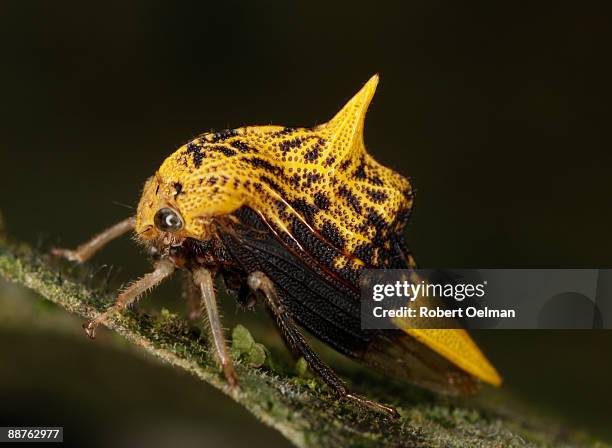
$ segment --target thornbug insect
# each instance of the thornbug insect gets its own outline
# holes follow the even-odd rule
[[[230,386],[238,383],[223,334],[213,286],[215,277],[220,276],[227,290],[241,301],[252,300],[256,293],[264,299],[288,345],[303,356],[310,366],[338,395],[395,415],[395,409],[352,394],[332,369],[325,365],[302,337],[298,324],[344,355],[389,374],[446,393],[471,393],[480,379],[498,386],[500,377],[464,330],[361,330],[360,321],[359,272],[365,268],[414,269],[416,264],[405,246],[402,234],[414,200],[409,180],[376,162],[365,150],[363,135],[365,113],[377,87],[378,77],[374,76],[329,122],[312,128],[293,128],[278,126],[251,126],[202,135],[177,149],[147,181],[135,216],[122,221],[73,251],[58,248],[54,253],[82,263],[109,241],[134,229],[137,240],[150,250],[155,269],[120,293],[114,306],[85,325],[88,336],[94,337],[96,327],[171,275],[176,269],[187,270],[192,296],[197,293],[209,322],[215,350]]]

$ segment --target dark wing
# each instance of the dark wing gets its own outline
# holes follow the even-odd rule
[[[247,208],[242,208],[233,215],[240,221],[231,226],[231,231],[220,232],[225,247],[246,273],[262,271],[273,281],[285,307],[297,323],[321,340],[341,353],[351,357],[394,377],[404,379],[421,386],[447,393],[464,393],[474,390],[475,382],[474,378],[437,353],[400,330],[362,330],[360,323],[360,299],[357,285],[340,278],[308,252],[295,253],[294,249],[287,246],[257,213]],[[322,246],[316,250],[318,256],[329,249]]]
[[[298,323],[323,341],[342,353],[357,358],[362,357],[371,339],[371,335],[360,328],[360,305],[358,293],[344,281],[339,281],[309,255],[297,256],[278,240],[258,214],[247,208],[242,208],[234,214],[241,223],[232,226],[232,231],[220,232],[225,247],[246,273],[261,271],[273,280],[284,306]]]

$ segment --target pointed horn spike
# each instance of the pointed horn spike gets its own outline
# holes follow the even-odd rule
[[[329,140],[335,143],[336,150],[342,152],[341,156],[347,156],[359,151],[364,150],[363,141],[363,136],[365,117],[368,107],[375,93],[379,78],[378,74],[374,74],[358,93],[354,95],[332,119],[320,127],[327,135]]]

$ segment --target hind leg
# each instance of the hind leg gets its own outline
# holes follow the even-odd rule
[[[248,285],[254,291],[262,292],[287,344],[302,355],[314,372],[318,374],[328,386],[332,388],[340,398],[350,399],[360,405],[368,407],[385,412],[393,417],[399,417],[397,411],[393,408],[351,393],[342,379],[330,368],[323,362],[307,343],[291,317],[282,304],[272,281],[263,272],[253,272],[248,277]]]

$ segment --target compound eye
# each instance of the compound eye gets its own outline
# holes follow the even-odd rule
[[[183,222],[181,218],[177,212],[169,208],[161,208],[156,214],[154,218],[154,222],[157,228],[162,231],[167,232],[175,232],[181,230],[183,226]]]

